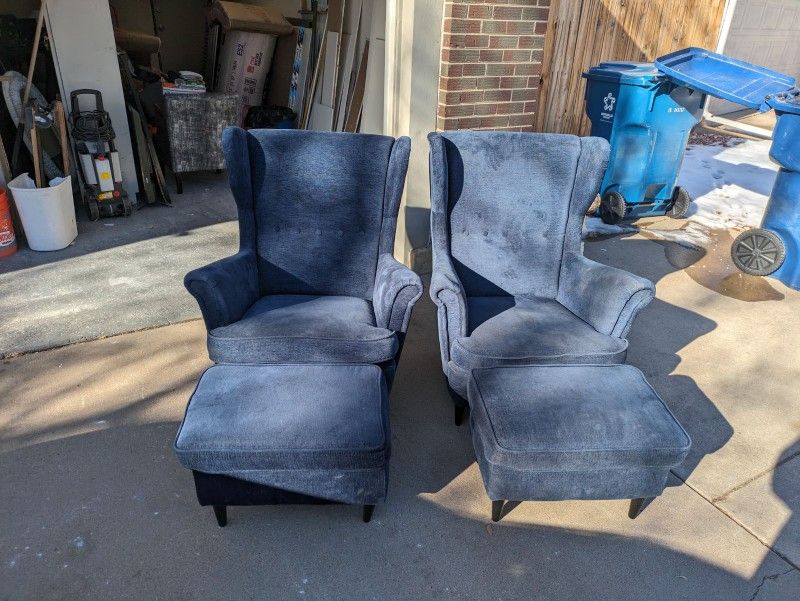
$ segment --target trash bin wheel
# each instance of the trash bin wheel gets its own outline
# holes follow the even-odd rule
[[[682,187],[676,186],[672,195],[672,203],[666,214],[671,218],[680,219],[685,218],[691,205],[692,199],[686,190]]]
[[[619,223],[624,220],[626,212],[626,203],[623,196],[619,192],[613,191],[605,194],[601,200],[600,207],[600,214],[602,221],[607,224],[614,225]]]
[[[123,196],[122,202],[123,204],[123,213],[126,217],[130,216],[133,212],[133,208],[132,204],[130,200],[127,196]]]
[[[87,204],[88,211],[89,215],[89,219],[92,221],[96,221],[99,219],[100,215],[99,207],[97,202],[93,200],[89,200]]]
[[[784,261],[786,252],[784,244],[780,237],[775,233],[769,230],[761,228],[753,228],[742,233],[734,240],[731,251],[732,260],[741,271],[755,276],[766,276],[776,271]]]

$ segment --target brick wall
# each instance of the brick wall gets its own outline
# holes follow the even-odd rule
[[[442,130],[465,129],[496,129],[520,131],[529,131],[533,128],[538,100],[542,58],[550,0],[445,0],[437,116],[437,129]]]

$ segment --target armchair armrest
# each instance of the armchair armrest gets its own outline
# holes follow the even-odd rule
[[[233,323],[241,318],[244,313],[258,298],[258,282],[256,261],[254,253],[250,251],[240,251],[238,254],[225,258],[190,272],[184,277],[184,285],[197,301],[208,330]]]
[[[654,298],[655,288],[651,281],[623,270],[597,263],[575,252],[567,252],[562,264],[557,300],[565,307],[595,328],[599,332],[622,338],[626,336],[636,315],[644,307]]]
[[[373,295],[373,305],[377,325],[398,332],[406,332],[408,327],[413,307],[417,300],[421,297],[423,289],[420,277],[410,269],[398,261],[390,253],[382,253],[379,258]]]
[[[467,335],[467,311],[466,294],[448,256],[442,254],[434,253],[434,265],[430,289],[430,295],[438,310],[438,325],[440,345],[440,350],[444,368],[450,359],[450,350],[453,340]]]

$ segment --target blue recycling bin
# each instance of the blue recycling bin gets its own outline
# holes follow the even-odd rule
[[[771,275],[792,288],[800,289],[800,90],[780,94],[768,99],[768,103],[775,110],[777,119],[769,156],[780,168],[775,180],[760,228],[754,228],[741,233],[733,243],[731,254],[735,263],[742,271],[755,275]]]
[[[771,275],[792,288],[800,289],[800,94],[793,77],[701,49],[689,48],[659,58],[655,62],[656,67],[672,81],[759,111],[775,110],[777,118],[769,157],[780,166],[760,227],[744,231],[734,241],[731,251],[732,259],[740,270],[753,275]]]
[[[591,135],[602,137],[610,141],[611,151],[608,166],[600,189],[601,201],[599,215],[607,223],[614,224],[624,220],[668,214],[677,218],[684,217],[689,208],[691,200],[687,192],[675,184],[691,130],[700,121],[705,94],[670,80],[651,63],[605,62],[582,74],[587,81],[585,96],[586,111],[591,123]]]

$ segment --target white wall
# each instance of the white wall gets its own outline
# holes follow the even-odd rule
[[[116,135],[115,141],[119,153],[125,190],[133,199],[138,189],[137,178],[130,137],[108,0],[48,0],[47,5],[46,23],[58,75],[61,94],[65,107],[69,113],[69,95],[74,90],[82,88],[96,89],[102,92],[105,109],[109,112]]]
[[[387,78],[385,92],[386,119],[385,124],[386,133],[397,136],[406,135],[411,137],[412,148],[404,196],[399,215],[395,255],[407,264],[412,264],[412,250],[429,248],[430,201],[427,134],[436,129],[436,119],[442,27],[443,0],[387,0],[386,31]]]

